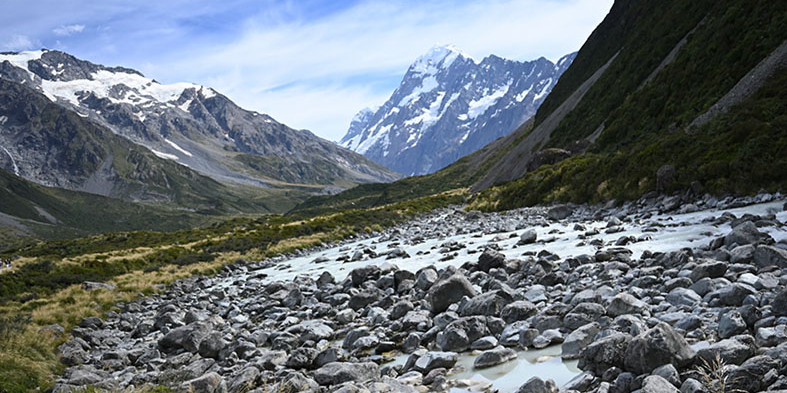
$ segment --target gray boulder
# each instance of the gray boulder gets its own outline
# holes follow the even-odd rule
[[[344,362],[333,362],[325,365],[314,371],[312,375],[314,379],[319,385],[326,386],[339,384],[347,382],[361,382],[373,379],[379,377],[379,367],[373,362],[354,363]]]
[[[670,304],[677,306],[684,306],[693,307],[699,304],[703,300],[697,293],[690,289],[686,288],[679,287],[675,288],[667,294],[666,299]]]
[[[535,314],[538,310],[534,304],[528,301],[522,300],[510,303],[503,308],[499,316],[507,323],[510,324],[520,320],[524,320]]]
[[[753,258],[755,264],[759,267],[764,267],[774,265],[782,269],[787,268],[787,250],[771,246],[764,245],[760,245],[755,250]]]
[[[562,353],[561,357],[565,359],[576,359],[580,357],[582,350],[592,342],[595,336],[600,330],[600,326],[596,321],[585,325],[575,330],[566,337],[562,345]]]
[[[736,310],[732,310],[721,317],[718,324],[718,333],[720,338],[725,339],[743,333],[747,330],[747,325],[740,312]]]
[[[519,245],[525,245],[535,243],[537,239],[537,232],[533,229],[529,229],[521,234],[520,237],[519,241],[516,243]]]
[[[646,377],[643,381],[641,391],[643,393],[680,393],[679,389],[674,386],[664,378],[658,375],[651,375]]]
[[[521,385],[517,391],[517,393],[557,393],[558,391],[557,387],[554,381],[550,379],[544,380],[538,377],[531,377],[528,381]]]
[[[601,375],[608,369],[612,367],[623,369],[625,356],[628,346],[632,339],[630,335],[622,333],[614,333],[593,342],[584,349],[581,354],[578,366],[580,369],[593,372],[596,375]]]
[[[716,360],[717,356],[727,364],[740,364],[755,354],[756,350],[755,341],[753,337],[746,335],[740,335],[732,338],[719,341],[697,351],[697,357],[701,360],[710,364]]]
[[[701,279],[706,277],[710,278],[714,278],[723,277],[726,272],[728,268],[728,263],[721,261],[711,260],[707,260],[699,264],[693,269],[689,277],[694,283]]]
[[[668,324],[661,322],[651,329],[635,337],[629,344],[626,350],[624,364],[626,370],[632,371],[638,374],[649,373],[661,365],[672,364],[679,368],[684,367],[692,363],[696,354],[683,337],[679,334]]]
[[[724,237],[724,245],[729,247],[735,244],[739,245],[754,244],[760,242],[770,236],[759,231],[754,223],[750,221],[746,221],[733,228],[731,232]]]
[[[260,374],[260,370],[252,366],[243,369],[232,377],[231,381],[228,385],[228,393],[245,393],[256,387],[256,381]]]
[[[606,309],[607,315],[614,317],[627,314],[639,314],[648,309],[648,305],[645,303],[635,298],[634,296],[627,293],[619,293],[613,297]]]
[[[474,368],[478,369],[491,367],[500,364],[504,363],[517,358],[517,354],[514,350],[500,346],[483,352],[474,360]]]
[[[165,352],[170,352],[175,351],[181,348],[193,353],[197,353],[200,345],[203,340],[212,330],[212,326],[205,322],[194,322],[192,323],[172,330],[165,335],[158,341],[158,345],[161,350]]]
[[[432,312],[436,314],[443,312],[452,304],[457,302],[465,296],[472,297],[476,296],[476,291],[464,275],[458,273],[438,282],[431,287],[426,298]]]
[[[179,390],[183,392],[196,393],[223,393],[227,391],[226,384],[221,376],[215,372],[209,372],[209,373],[185,382],[181,384]]]
[[[431,351],[417,358],[413,365],[413,369],[420,372],[424,375],[435,369],[440,368],[450,369],[455,365],[458,360],[458,354],[454,352],[445,352]]]
[[[506,290],[494,290],[478,295],[463,303],[458,311],[460,316],[482,315],[493,316],[497,316],[501,315],[503,309],[508,305],[514,301],[512,297]]]

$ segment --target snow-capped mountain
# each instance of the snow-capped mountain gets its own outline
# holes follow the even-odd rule
[[[305,130],[294,130],[267,115],[245,110],[211,88],[189,83],[161,84],[132,69],[97,65],[60,51],[42,50],[16,53],[0,53],[0,78],[23,85],[45,95],[51,101],[109,129],[116,134],[148,149],[160,158],[173,161],[223,182],[269,186],[295,183],[344,188],[362,182],[392,181],[397,175],[359,155],[320,138]],[[46,165],[21,149],[20,135],[0,123],[0,154],[10,156],[6,169],[43,184],[57,186],[70,183],[39,169]]]
[[[491,55],[478,62],[452,46],[437,46],[416,60],[408,69],[400,85],[383,105],[376,110],[364,109],[353,119],[348,132],[338,143],[402,174],[416,175],[434,172],[479,149],[494,140],[511,132],[531,117],[562,74],[570,65],[576,53],[566,55],[555,64],[543,57],[529,62],[512,61]]]

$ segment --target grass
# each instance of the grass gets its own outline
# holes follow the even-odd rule
[[[359,232],[377,231],[438,207],[465,202],[466,192],[458,190],[432,196],[366,209],[350,209],[323,215],[272,216],[237,218],[197,228],[166,233],[146,231],[104,234],[84,238],[37,243],[12,250],[13,255],[20,256],[13,271],[0,275],[0,393],[15,393],[51,387],[55,375],[63,371],[54,350],[65,338],[40,333],[41,328],[57,323],[69,331],[87,316],[103,316],[119,303],[154,294],[164,285],[189,276],[215,274],[224,266],[240,259],[257,260],[347,238]],[[116,290],[83,291],[81,283],[88,280],[113,283]]]

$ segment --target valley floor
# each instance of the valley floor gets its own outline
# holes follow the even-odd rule
[[[569,390],[607,392],[666,391],[698,392],[712,387],[726,373],[731,388],[755,391],[787,389],[787,206],[782,195],[761,194],[756,197],[720,200],[710,197],[665,213],[667,199],[642,200],[619,207],[579,206],[537,207],[487,214],[446,207],[379,233],[293,255],[228,265],[215,277],[196,277],[178,281],[162,294],[126,303],[104,318],[86,318],[72,332],[73,338],[58,349],[67,368],[54,389],[59,392],[86,385],[112,390],[164,385],[179,391],[340,391],[344,392],[431,391],[551,392]]]

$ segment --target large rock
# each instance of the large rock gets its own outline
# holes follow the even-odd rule
[[[741,306],[744,300],[747,296],[756,294],[757,292],[755,288],[747,284],[737,282],[730,285],[727,285],[706,295],[706,299],[711,299],[718,298],[721,305],[728,306]]]
[[[774,315],[779,316],[787,316],[787,288],[786,288],[776,295],[771,302],[771,309]]]
[[[84,340],[76,338],[78,339],[73,339],[62,344],[57,348],[57,351],[60,355],[60,361],[67,366],[74,366],[86,363],[91,359],[85,348],[87,345]]]
[[[626,293],[619,293],[613,297],[606,310],[607,314],[613,318],[621,315],[630,314],[639,314],[648,309],[648,305],[645,303],[637,299],[633,295]]]
[[[450,305],[459,301],[465,296],[474,297],[477,293],[465,276],[457,273],[445,279],[434,284],[429,291],[427,295],[427,302],[429,303],[431,311],[435,314],[445,311]]]
[[[535,243],[537,239],[537,232],[533,229],[529,229],[524,232],[520,235],[520,239],[517,244],[519,245],[523,245]]]
[[[432,370],[439,368],[451,369],[455,365],[458,360],[458,354],[454,352],[445,352],[431,351],[417,358],[414,363],[413,369],[420,372],[425,375]]]
[[[623,368],[625,356],[628,346],[632,339],[630,335],[622,333],[614,333],[593,342],[582,351],[578,366],[580,369],[593,372],[596,375],[601,375],[608,369],[612,367]]]
[[[746,221],[733,228],[729,234],[724,237],[724,244],[729,247],[736,244],[739,245],[753,244],[758,243],[770,236],[759,231],[754,223],[750,221]]]
[[[728,376],[731,392],[736,390],[746,392],[755,392],[763,390],[767,390],[766,374],[778,370],[780,365],[778,361],[766,355],[759,355],[751,358],[742,363],[739,367],[732,369]]]
[[[532,377],[519,388],[516,393],[557,393],[558,391],[557,387],[554,381],[550,379],[544,380],[538,377]]]
[[[500,316],[505,322],[509,324],[526,319],[535,314],[538,310],[534,304],[528,301],[523,300],[519,301],[515,301],[505,306],[501,311]]]
[[[358,287],[368,280],[376,280],[380,278],[381,272],[381,268],[376,265],[369,265],[367,266],[361,267],[354,269],[350,272],[350,275],[353,286]]]
[[[228,344],[223,338],[223,335],[219,332],[210,332],[200,343],[198,349],[199,354],[203,357],[208,358],[218,359],[221,352]]]
[[[684,306],[693,307],[699,304],[703,299],[694,291],[690,289],[678,287],[669,292],[666,297],[666,300],[673,305],[678,306]]]
[[[234,393],[247,392],[256,387],[256,379],[260,376],[260,371],[255,367],[251,366],[245,368],[235,375],[233,377],[228,387],[228,393]]]
[[[375,303],[379,299],[379,295],[376,291],[366,290],[365,291],[361,291],[354,295],[349,299],[348,306],[349,307],[354,310],[358,310],[369,305]]]
[[[373,379],[379,377],[379,367],[373,362],[354,363],[344,362],[333,362],[325,365],[313,372],[314,380],[319,384],[324,386],[333,385],[349,382],[361,382]]]
[[[461,316],[481,315],[494,316],[500,316],[504,308],[514,301],[512,297],[506,290],[495,290],[478,295],[463,304],[458,311]]]
[[[593,303],[579,303],[564,316],[563,321],[563,326],[567,329],[573,330],[592,322],[596,321],[606,313],[604,307],[599,304]]]
[[[595,336],[600,330],[600,326],[597,322],[593,322],[578,328],[568,335],[562,345],[562,353],[561,357],[565,359],[575,359],[580,357],[582,350],[590,344],[591,344]]]
[[[762,267],[774,265],[780,268],[787,268],[787,250],[771,246],[761,245],[756,248],[753,259],[755,264],[759,267]]]
[[[678,393],[681,391],[674,386],[668,381],[662,377],[657,375],[649,375],[643,380],[641,392],[644,393]]]
[[[747,330],[747,325],[740,312],[736,310],[732,310],[721,317],[718,324],[718,333],[720,338],[725,339],[743,333]]]
[[[627,348],[624,361],[625,369],[639,374],[648,373],[660,366],[669,363],[679,368],[689,365],[694,359],[696,354],[683,337],[679,334],[668,324],[661,322],[651,329],[632,339]]]
[[[699,264],[693,269],[689,277],[693,281],[691,282],[696,282],[705,277],[714,278],[723,277],[726,272],[728,268],[728,263],[721,261],[707,260]]]
[[[499,268],[504,267],[505,263],[505,255],[496,251],[490,249],[486,249],[480,256],[478,260],[477,266],[478,270],[486,272],[493,268]]]
[[[474,368],[478,369],[491,367],[500,364],[507,362],[513,359],[517,358],[517,354],[514,350],[500,346],[483,352],[474,360]]]
[[[175,351],[181,348],[193,353],[197,353],[199,349],[200,344],[203,340],[212,330],[212,326],[205,322],[192,322],[194,323],[171,330],[158,341],[158,346],[165,352],[170,352]]]
[[[221,376],[215,372],[210,372],[194,379],[185,382],[181,385],[179,390],[183,392],[196,393],[223,393],[227,391],[225,382]]]
[[[710,364],[716,360],[717,356],[727,364],[741,364],[747,359],[755,354],[756,350],[754,338],[748,335],[740,335],[732,338],[719,341],[697,351],[697,357],[702,360]]]

